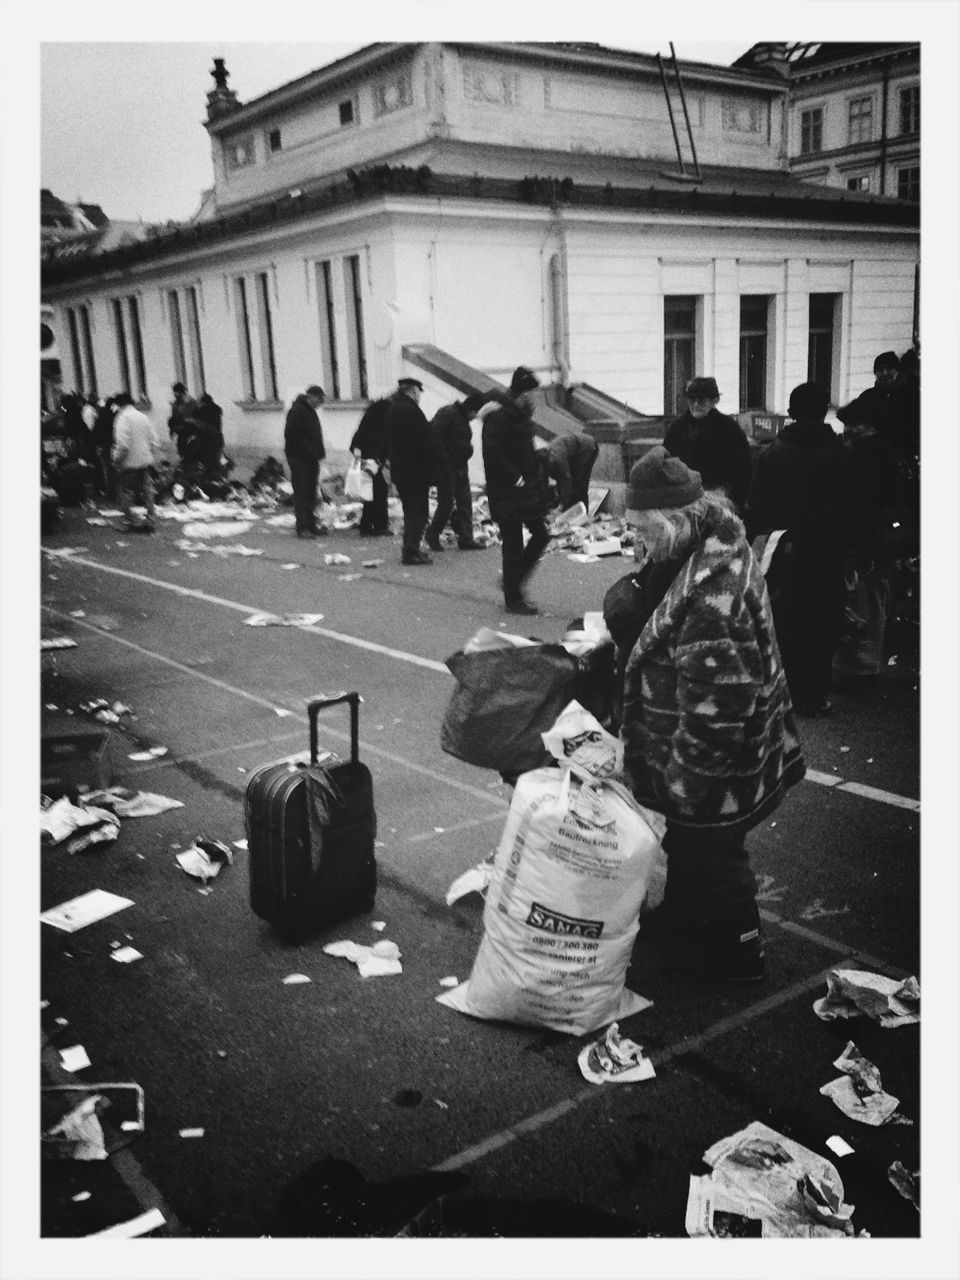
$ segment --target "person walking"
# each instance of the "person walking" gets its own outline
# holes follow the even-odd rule
[[[422,550],[421,544],[429,517],[429,487],[436,481],[441,465],[438,449],[426,418],[419,406],[424,385],[417,379],[403,376],[398,383],[398,389],[390,398],[385,420],[391,479],[398,492],[403,510],[402,564],[410,566],[433,564],[432,558]]]
[[[372,477],[373,495],[371,501],[363,503],[359,527],[360,536],[375,537],[389,535],[391,531],[388,513],[388,483],[384,473],[388,455],[386,428],[386,417],[389,407],[389,399],[384,397],[372,402],[365,411],[350,442],[350,448],[354,457],[372,465],[368,469]]]
[[[430,422],[441,463],[437,481],[437,507],[426,533],[426,541],[431,550],[442,551],[440,536],[449,521],[457,536],[459,550],[481,550],[483,545],[475,541],[473,534],[473,510],[468,468],[468,462],[473,453],[471,424],[487,397],[474,393],[462,400],[441,407]]]
[[[850,460],[841,441],[824,420],[829,403],[829,393],[817,384],[805,383],[792,389],[787,410],[791,419],[759,457],[747,504],[746,523],[749,538],[780,532],[780,537],[769,564],[767,579],[779,644],[794,705],[799,715],[810,716],[828,713],[832,708],[829,698],[833,657],[841,632],[845,596],[844,561],[853,544],[856,503]]]
[[[322,427],[317,410],[326,398],[322,387],[313,383],[293,401],[286,415],[284,431],[284,446],[293,489],[296,537],[301,538],[313,538],[328,531],[317,521],[316,510],[318,495],[320,462],[326,457]]]
[[[512,376],[509,395],[494,395],[499,406],[485,416],[482,431],[482,449],[490,514],[499,526],[502,546],[502,585],[506,611],[513,614],[534,615],[540,611],[525,597],[525,587],[549,540],[543,517],[546,509],[546,494],[536,450],[530,394],[540,383],[529,368],[519,366]],[[523,540],[524,526],[530,535],[525,548]]]
[[[636,606],[645,615],[635,639],[628,621],[624,629],[630,647],[624,666],[621,731],[626,774],[637,801],[666,817],[667,878],[659,924],[670,966],[696,979],[754,981],[764,977],[764,960],[755,880],[745,843],[746,834],[777,807],[790,787],[802,779],[805,769],[764,579],[730,499],[716,490],[704,490],[699,474],[657,445],[631,468],[626,495],[626,521],[634,529],[636,558],[671,567],[672,581],[648,603],[639,593]]]
[[[735,419],[718,411],[720,392],[714,377],[699,376],[692,379],[685,388],[686,411],[669,424],[662,443],[669,453],[679,458],[689,467],[699,472],[704,488],[721,490],[732,500],[739,515],[743,514],[751,480],[752,464],[749,443],[745,434]]]
[[[589,510],[589,484],[593,468],[599,452],[599,444],[595,438],[585,433],[574,432],[567,435],[559,435],[549,442],[547,450],[547,466],[549,478],[555,483],[561,512],[580,502]]]
[[[100,402],[93,431],[93,439],[96,469],[96,485],[100,495],[115,501],[117,495],[116,477],[112,461],[112,451],[114,439],[114,421],[117,409],[114,395],[109,397]]]
[[[123,392],[115,397],[117,412],[113,422],[112,460],[118,474],[119,500],[127,531],[150,533],[154,531],[156,518],[152,470],[159,445],[156,429],[147,415],[135,407],[129,393]],[[142,497],[147,516],[143,522],[134,521],[132,510],[134,497]]]

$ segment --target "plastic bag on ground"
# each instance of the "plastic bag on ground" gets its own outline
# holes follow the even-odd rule
[[[638,928],[638,916],[658,842],[643,813],[622,788],[603,781],[590,787],[561,769],[544,768],[525,773],[518,779],[507,821],[495,858],[484,910],[484,934],[468,981],[436,998],[440,1003],[476,1017],[547,1027],[576,1036],[590,1032],[646,1007],[644,1000],[624,988],[626,970]]]
[[[836,968],[827,974],[827,994],[813,1003],[813,1010],[821,1020],[830,1021],[840,1018],[848,1018],[865,1014],[887,1029],[919,1022],[920,989],[916,977],[899,980],[868,971]]]

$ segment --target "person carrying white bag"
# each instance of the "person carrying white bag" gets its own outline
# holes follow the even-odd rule
[[[487,890],[483,938],[468,981],[438,997],[439,1002],[477,1017],[546,1027],[579,1036],[639,1011],[649,1003],[623,986],[638,925],[638,917],[658,851],[657,815],[643,810],[613,777],[619,758],[619,744],[577,702],[570,702],[544,741],[561,765],[527,772],[519,777]]]

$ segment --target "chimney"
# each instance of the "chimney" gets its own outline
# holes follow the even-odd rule
[[[769,42],[759,44],[751,51],[753,64],[756,70],[771,71],[787,79],[790,71],[789,58],[791,46],[785,42]]]
[[[213,68],[210,73],[214,80],[216,86],[207,94],[207,120],[212,120],[229,113],[241,105],[236,93],[226,85],[230,74],[225,67],[225,60],[221,58],[213,58]]]

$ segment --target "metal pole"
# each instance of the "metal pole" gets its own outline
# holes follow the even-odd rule
[[[692,152],[693,160],[697,178],[702,178],[696,151],[682,82],[673,43],[670,41],[670,48],[673,61],[674,70],[680,94],[681,102]]]
[[[674,114],[670,98],[661,56],[658,52],[657,58],[664,92],[667,104],[671,127],[677,152],[681,174],[685,173],[684,165],[677,131],[674,118]]]

